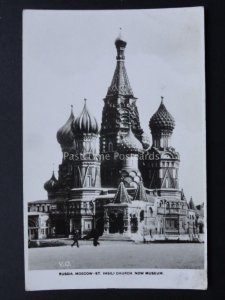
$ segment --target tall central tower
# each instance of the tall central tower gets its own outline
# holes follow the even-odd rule
[[[134,95],[129,81],[125,66],[125,49],[127,44],[120,35],[115,42],[117,52],[116,61],[116,67],[111,84],[104,99],[104,106],[102,115],[102,119],[100,137],[100,151],[103,158],[101,174],[102,174],[102,184],[104,187],[113,186],[117,187],[121,169],[121,162],[117,155],[123,139],[128,133],[131,126],[131,129],[136,138],[142,143],[144,143],[143,137],[144,139],[143,131],[140,125],[139,116],[136,104],[137,99]]]

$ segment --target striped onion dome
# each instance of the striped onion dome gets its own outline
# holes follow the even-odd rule
[[[79,117],[74,120],[72,127],[74,134],[98,134],[98,125],[96,120],[95,117],[90,114],[87,108],[86,101],[86,99],[84,99],[85,101],[83,109]]]

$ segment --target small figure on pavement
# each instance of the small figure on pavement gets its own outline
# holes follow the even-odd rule
[[[93,245],[96,246],[100,245],[100,243],[98,241],[100,235],[98,230],[96,229],[94,229],[92,233],[93,239]]]
[[[149,231],[151,239],[153,237],[152,234],[152,230],[150,229]]]
[[[79,240],[78,242],[79,236],[79,231],[77,230],[75,230],[73,238],[73,242],[74,241],[72,245],[71,243],[71,247],[72,247],[76,244],[79,249]]]

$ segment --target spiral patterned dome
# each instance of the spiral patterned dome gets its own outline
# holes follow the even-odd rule
[[[118,149],[120,153],[138,153],[142,151],[143,149],[143,147],[141,143],[135,136],[130,128],[128,133],[122,140],[120,145]]]
[[[63,126],[58,130],[57,135],[57,140],[61,146],[72,146],[74,141],[74,134],[73,134],[71,126],[75,118],[74,117],[73,111],[73,107],[71,104],[71,113],[69,118]]]
[[[160,130],[166,130],[173,131],[173,130],[175,126],[175,121],[171,114],[168,111],[165,106],[163,102],[163,97],[161,103],[156,113],[151,117],[149,124],[151,130],[157,129]]]
[[[47,181],[46,181],[44,185],[44,189],[48,192],[53,192],[57,190],[58,185],[58,181],[55,176],[54,171],[53,172],[52,177]]]
[[[86,102],[86,98],[85,101],[83,109],[80,115],[77,119],[74,120],[72,127],[74,134],[98,134],[98,125],[96,120],[89,112],[87,108]]]

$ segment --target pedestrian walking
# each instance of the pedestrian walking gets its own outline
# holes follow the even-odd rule
[[[150,228],[149,232],[151,239],[152,237],[152,230]]]
[[[94,229],[92,234],[93,238],[93,245],[96,246],[100,245],[100,243],[98,241],[100,235],[99,234],[98,230],[96,229]]]
[[[73,241],[74,241],[72,245],[71,243],[71,247],[73,247],[76,243],[78,249],[79,247],[79,239],[78,241],[79,237],[79,232],[80,231],[76,230],[73,237]]]

